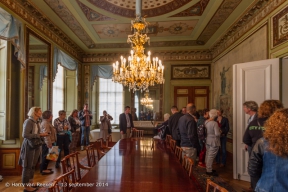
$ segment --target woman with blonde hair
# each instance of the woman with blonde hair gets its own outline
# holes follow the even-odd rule
[[[266,121],[265,125],[265,129],[264,138],[259,139],[256,143],[252,151],[248,166],[248,171],[251,176],[260,178],[256,186],[255,191],[259,192],[270,191],[288,191],[288,152],[288,108],[278,110]]]
[[[40,154],[40,148],[43,143],[41,143],[41,145],[32,145],[37,143],[31,141],[40,140],[41,140],[41,137],[45,137],[49,135],[48,133],[44,132],[45,133],[40,133],[40,126],[38,121],[41,116],[42,116],[42,112],[40,107],[32,107],[29,111],[27,115],[28,115],[28,119],[25,120],[23,124],[23,131],[22,136],[24,139],[21,148],[19,160],[19,165],[23,166],[22,173],[22,182],[24,185],[24,192],[36,191],[37,189],[36,185],[33,182],[34,173],[36,164],[37,164]]]
[[[68,118],[69,123],[71,127],[72,136],[72,140],[69,146],[69,150],[70,154],[72,152],[76,152],[77,146],[77,144],[80,138],[80,121],[78,117],[78,110],[76,109],[74,109],[70,114]]]

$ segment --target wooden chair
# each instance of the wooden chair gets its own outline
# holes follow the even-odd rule
[[[188,174],[190,178],[192,174],[193,163],[194,164],[193,160],[185,155],[184,154],[184,158],[182,160],[182,165]]]
[[[94,142],[95,148],[99,149],[103,152],[105,153],[109,151],[111,148],[112,147],[107,147],[106,145],[106,141],[105,144],[103,138],[98,138],[100,139],[97,139],[95,143]]]
[[[90,167],[92,167],[97,164],[96,163],[95,149],[92,143],[91,145],[87,146],[86,149],[87,154],[88,166]]]
[[[219,191],[220,192],[227,192],[229,191],[215,183],[209,179],[207,179],[207,183],[206,192],[209,192],[210,191],[210,187],[213,187],[214,188],[213,192]]]
[[[111,134],[107,136],[106,141],[106,147],[112,147],[118,142],[113,142],[112,139],[112,135]]]
[[[167,144],[171,145],[170,144],[170,139],[172,139],[172,136],[167,134],[166,136],[166,140],[165,140]]]
[[[54,180],[52,184],[48,189],[49,192],[68,192],[73,188],[73,184],[76,183],[75,178],[75,170],[72,170],[68,172],[62,175],[61,175]]]
[[[175,153],[179,161],[180,163],[182,159],[182,155],[183,149],[181,147],[177,146],[176,145],[175,152]]]
[[[80,169],[90,170],[91,168],[92,167],[85,166],[81,164],[80,164],[78,156],[79,152],[75,152],[75,153],[70,154],[64,157],[61,161],[62,169],[62,173],[64,174],[69,172],[73,170],[75,170],[75,175],[76,181],[78,181],[82,178],[81,174],[81,170]]]
[[[98,161],[107,153],[105,153],[99,148],[96,148]]]
[[[170,139],[170,146],[171,150],[175,153],[176,144],[176,140]]]
[[[132,133],[132,137],[137,137],[137,138],[141,137],[141,139],[144,135],[144,130],[133,130]]]

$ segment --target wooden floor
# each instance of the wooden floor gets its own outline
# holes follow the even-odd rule
[[[218,174],[222,178],[227,182],[237,191],[242,192],[249,187],[250,184],[248,182],[231,179],[233,178],[233,164],[232,155],[228,155],[227,159],[227,163],[226,167],[222,168],[216,165],[213,165],[213,169],[217,170]],[[7,192],[18,192],[23,191],[23,187],[19,186],[20,184],[21,186],[21,176],[4,176],[4,178],[2,182],[0,182],[0,191]],[[57,169],[55,167],[55,162],[50,162],[48,167],[53,169],[54,173],[50,175],[41,175],[39,171],[39,167],[37,167],[35,173],[34,178],[34,182],[37,183],[43,184],[48,183],[52,181],[60,175],[61,175],[61,168]],[[86,156],[86,151],[80,151],[80,156],[79,154],[80,159]]]

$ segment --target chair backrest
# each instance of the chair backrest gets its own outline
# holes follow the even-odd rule
[[[144,135],[144,130],[134,130],[133,129],[132,134],[133,137],[138,137],[136,138],[141,137],[141,139]]]
[[[209,179],[207,179],[207,183],[206,192],[209,192],[210,191],[210,187],[213,187],[214,188],[213,192],[219,191],[222,192],[227,192],[229,191],[215,183]]]
[[[73,184],[77,183],[76,182],[75,177],[75,170],[72,170],[68,172],[62,175],[61,175],[54,180],[52,184],[48,189],[49,192],[68,192],[73,188]]]
[[[95,149],[92,143],[91,145],[87,146],[86,149],[87,154],[88,166],[90,167],[92,167],[97,164],[96,163]]]
[[[184,154],[184,158],[182,160],[182,165],[188,174],[190,178],[192,174],[193,163],[194,164],[193,160],[185,155]]]
[[[166,136],[166,140],[165,140],[167,144],[171,145],[170,144],[170,139],[172,139],[172,136],[167,134]]]
[[[76,172],[74,172],[76,181],[79,181],[81,178],[81,170],[79,169],[91,169],[91,167],[84,166],[80,164],[78,156],[79,152],[75,152],[75,153],[70,154],[64,157],[61,161],[62,169],[62,173],[64,174],[73,170]]]
[[[170,146],[171,150],[175,153],[176,144],[176,140],[170,139]]]
[[[104,152],[106,152],[110,150],[112,148],[105,145],[107,145],[107,140],[105,143],[103,138],[99,138],[99,140],[98,138],[94,144],[95,148],[102,150]]]
[[[182,154],[183,150],[181,147],[177,146],[176,145],[175,152],[175,153],[179,161],[181,162],[182,158]]]
[[[113,135],[109,134],[106,139],[106,147],[109,147],[109,143],[113,142],[112,141],[112,136]]]

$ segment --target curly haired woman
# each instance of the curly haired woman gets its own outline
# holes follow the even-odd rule
[[[255,191],[259,192],[272,191],[288,191],[288,174],[288,134],[288,108],[278,110],[266,121],[265,125],[265,129],[264,138],[259,139],[256,143],[254,147],[249,161],[248,168],[249,173],[252,177],[256,177],[260,178],[256,186]]]

